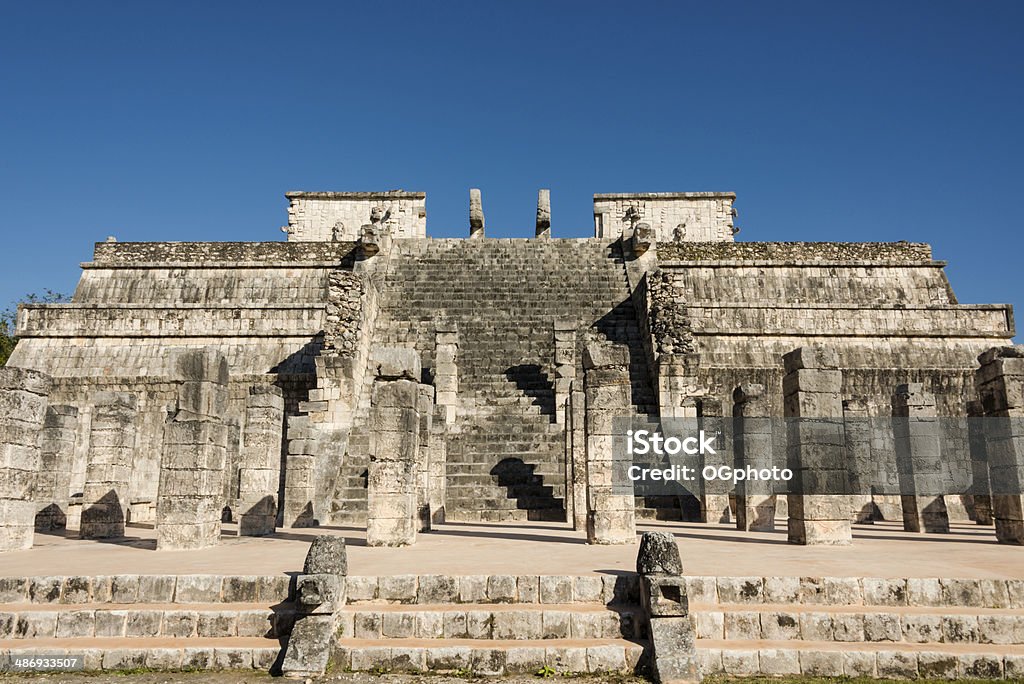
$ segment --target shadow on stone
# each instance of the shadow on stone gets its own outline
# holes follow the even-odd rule
[[[505,374],[508,379],[516,384],[517,388],[533,400],[534,405],[539,406],[542,414],[550,416],[554,421],[555,409],[554,387],[547,375],[538,364],[520,364],[506,369]]]

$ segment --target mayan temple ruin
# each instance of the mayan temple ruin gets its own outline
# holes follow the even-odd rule
[[[594,194],[592,238],[571,238],[548,190],[539,190],[533,237],[490,238],[484,195],[471,189],[465,239],[428,238],[425,192],[289,192],[283,242],[98,242],[69,304],[27,304],[18,309],[18,345],[0,378],[0,557],[39,568],[0,577],[0,647],[8,659],[27,648],[86,654],[86,669],[256,668],[305,677],[327,669],[472,671],[477,673],[638,671],[667,684],[716,673],[929,677],[1024,677],[1024,427],[1024,346],[1014,346],[1013,308],[1004,304],[961,304],[929,244],[901,242],[758,242],[755,228],[739,234],[733,192]],[[622,425],[667,425],[673,420],[728,439],[730,449],[701,463],[740,468],[787,467],[804,489],[783,494],[757,482],[706,484],[676,491],[623,488]],[[446,530],[453,555],[466,538],[533,534],[538,557],[570,545],[575,555],[564,571],[452,571],[417,553]],[[970,576],[864,566],[830,575],[828,560],[882,543],[911,559],[954,529],[983,549]],[[300,544],[310,553],[291,573],[217,567],[215,554]],[[710,571],[686,548],[686,532],[739,550]],[[99,567],[54,572],[39,559],[73,550]],[[167,563],[162,571],[104,565],[103,554],[129,553],[141,563]],[[787,549],[807,567],[773,569],[771,559]],[[152,645],[168,635],[195,640],[175,647]],[[392,570],[358,563],[385,557]]]

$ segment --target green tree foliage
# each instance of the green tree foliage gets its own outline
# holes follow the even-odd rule
[[[15,337],[17,304],[13,304],[8,308],[0,312],[0,366],[5,365],[13,351],[17,341]],[[47,304],[69,302],[70,298],[63,294],[46,289],[42,295],[31,293],[21,299],[19,303],[38,303]]]

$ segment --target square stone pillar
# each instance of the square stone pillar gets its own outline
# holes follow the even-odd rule
[[[274,385],[262,383],[250,387],[246,401],[245,422],[242,440],[238,492],[239,507],[238,534],[242,536],[259,536],[271,534],[275,531],[278,510],[277,499],[280,485],[281,455],[283,446],[284,402],[282,390]]]
[[[787,421],[787,461],[794,474],[791,484],[797,492],[788,496],[788,539],[790,543],[805,545],[843,545],[852,543],[842,405],[840,394],[842,387],[842,376],[834,350],[818,347],[800,347],[784,355],[784,414]]]
[[[894,424],[894,437],[905,532],[949,533],[949,519],[943,495],[944,485],[940,427],[937,419],[934,395],[925,391],[922,383],[911,383],[898,386],[892,400]]]
[[[124,537],[131,473],[135,455],[138,412],[138,401],[135,395],[127,393],[103,391],[94,395],[88,458],[86,468],[79,536],[84,539]]]
[[[554,365],[555,418],[558,425],[566,425],[566,408],[571,384],[576,375],[576,334],[574,321],[554,321],[553,336],[555,354]]]
[[[735,428],[735,468],[771,469],[774,465],[772,447],[772,428],[764,385],[755,383],[746,383],[737,387],[733,392],[734,405],[733,412]],[[776,498],[771,481],[745,480],[738,483],[736,489],[736,525],[738,530],[753,531],[773,531],[775,527]]]
[[[52,405],[47,408],[42,430],[40,445],[41,467],[37,480],[35,501],[37,505],[35,525],[37,531],[50,531],[66,528],[78,419],[78,408],[66,405]]]
[[[985,427],[986,447],[992,496],[992,505],[997,541],[1008,544],[1024,544],[1024,443],[1024,344],[1010,347],[993,348],[979,356],[980,369],[976,373],[976,384],[987,418]]]
[[[844,421],[845,446],[851,492],[851,521],[859,523],[872,523],[875,518],[875,506],[872,493],[873,477],[875,468],[871,446],[872,435],[867,403],[864,399],[857,397],[842,401]]]
[[[428,502],[431,525],[441,524],[445,522],[446,516],[446,510],[445,506],[447,483],[446,471],[447,461],[447,451],[446,410],[444,406],[433,405],[433,419],[430,424],[430,435],[427,455],[429,484],[428,491]]]
[[[33,497],[41,464],[40,437],[47,411],[47,404],[52,385],[51,377],[37,371],[11,367],[0,367],[0,552],[26,549],[32,547],[34,534],[36,507]]]
[[[682,412],[685,417],[696,417],[700,430],[709,435],[721,435],[717,454],[706,454],[702,456],[702,466],[719,467],[723,465],[734,465],[725,461],[729,450],[726,442],[727,434],[722,403],[717,397],[689,397],[682,401]],[[699,496],[701,521],[707,523],[729,523],[732,517],[730,498],[731,484],[723,480],[704,480],[703,491]],[[680,500],[680,511],[686,510]]]
[[[219,544],[223,506],[223,488],[229,429],[223,418],[227,413],[229,373],[226,358],[212,348],[181,353],[176,369],[179,382],[177,412],[165,426],[158,493],[156,530],[158,550],[199,549]]]
[[[441,322],[436,325],[435,337],[434,384],[436,390],[435,403],[442,408],[443,424],[448,425],[454,425],[457,414],[458,391],[459,387],[458,374],[458,332],[456,324],[452,322]]]
[[[416,454],[415,468],[417,517],[419,522],[419,531],[425,532],[430,530],[432,521],[430,501],[430,488],[431,480],[429,468],[429,459],[435,388],[427,384],[419,384],[417,388],[417,401],[416,408],[419,422],[418,429],[418,448]]]
[[[482,197],[480,189],[472,188],[470,191],[470,233],[469,237],[472,239],[482,239],[485,235],[485,219],[482,204]]]
[[[586,438],[586,409],[585,394],[582,388],[583,383],[579,380],[571,382],[567,413],[567,421],[566,432],[568,440],[568,450],[566,455],[567,471],[566,483],[571,485],[571,493],[567,492],[567,514],[572,522],[574,530],[585,530],[587,525],[587,461]]]
[[[624,477],[630,464],[624,448],[618,454],[614,448],[614,418],[627,419],[632,413],[628,348],[623,345],[596,342],[587,343],[583,361],[585,372],[584,380],[587,482],[587,542],[594,544],[627,544],[635,542],[635,500],[631,488],[628,494],[616,491],[616,483],[620,490],[629,481]],[[621,482],[616,481],[614,473],[623,478]]]
[[[985,410],[981,401],[974,400],[966,402],[966,407],[968,418],[968,440],[972,474],[971,496],[973,501],[974,519],[978,525],[992,525],[994,521],[992,509],[991,491],[985,430]]]
[[[415,349],[390,347],[376,350],[373,359],[376,375],[372,389],[369,427],[371,431],[367,491],[367,545],[372,546],[407,546],[415,543],[419,522],[417,506],[417,484],[420,438],[419,394],[420,360]]]
[[[299,528],[316,526],[318,522],[315,513],[315,457],[317,442],[309,415],[289,415],[286,419],[287,429],[288,451],[285,464],[283,495],[280,519],[281,526]]]

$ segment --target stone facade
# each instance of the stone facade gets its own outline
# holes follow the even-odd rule
[[[733,193],[693,192],[689,193],[652,193],[594,194],[595,237],[606,238],[632,233],[635,226],[645,224],[651,229],[653,239],[659,242],[703,242],[732,241],[737,230],[734,225],[735,212],[732,205],[736,197]]]
[[[425,193],[391,191],[378,193],[304,192],[290,192],[285,195],[289,201],[288,224],[283,230],[287,233],[289,241],[313,242],[342,241],[359,239],[361,226],[379,223],[387,228],[394,238],[426,238],[426,222]]]
[[[635,516],[731,522],[730,495],[741,496],[743,526],[755,530],[751,518],[769,518],[770,500],[724,487],[676,497],[607,498],[600,491],[612,435],[609,419],[693,418],[706,427],[743,419],[744,461],[780,464],[786,457],[785,436],[762,439],[750,419],[820,408],[847,468],[803,445],[817,444],[796,433],[789,442],[806,472],[846,477],[857,494],[823,516],[803,499],[775,498],[775,513],[805,528],[831,527],[843,539],[850,521],[900,518],[897,450],[922,441],[863,429],[865,420],[891,416],[897,386],[919,386],[934,398],[934,415],[939,421],[967,419],[980,353],[1005,346],[1016,331],[1010,306],[960,304],[929,245],[906,243],[735,243],[731,192],[595,195],[596,238],[564,239],[551,232],[551,193],[541,190],[533,239],[486,239],[481,195],[470,192],[470,239],[428,239],[423,193],[289,193],[288,241],[241,243],[99,243],[69,304],[23,306],[18,316],[19,343],[9,365],[51,375],[52,418],[41,429],[43,464],[35,503],[43,526],[66,524],[86,537],[123,534],[125,521],[162,523],[158,501],[167,501],[165,446],[185,450],[184,423],[222,423],[228,437],[204,437],[223,452],[223,464],[210,469],[201,524],[214,530],[214,513],[226,509],[243,534],[268,534],[278,526],[396,523],[381,538],[411,542],[405,520],[418,531],[440,521],[572,520],[581,529],[591,517],[591,541],[627,541]],[[937,438],[948,512],[952,519],[996,517],[985,438],[942,427]],[[175,358],[205,348],[222,356],[229,371],[213,410],[179,421],[182,383]],[[387,347],[415,357],[414,372],[385,379],[373,353]],[[826,350],[829,367],[785,367],[783,356],[810,347]],[[615,350],[615,364],[596,363],[589,344]],[[416,424],[387,417],[384,408],[413,412]],[[988,378],[978,386],[984,397],[995,391]],[[379,497],[398,497],[386,512]]]

